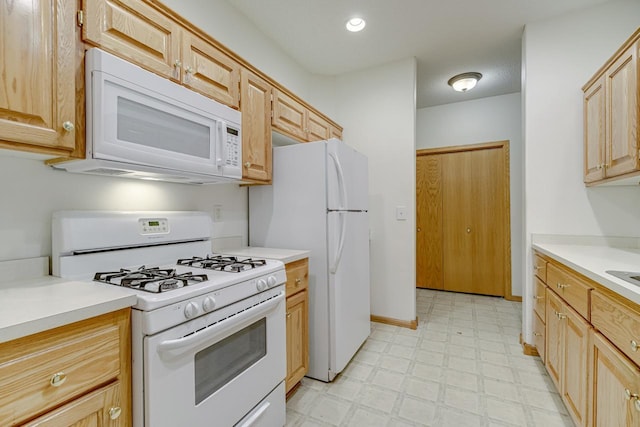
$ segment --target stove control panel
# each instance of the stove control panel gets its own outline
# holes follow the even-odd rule
[[[165,234],[169,232],[169,226],[167,218],[142,218],[138,220],[140,234],[144,235],[153,234]]]

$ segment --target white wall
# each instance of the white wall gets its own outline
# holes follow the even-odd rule
[[[523,192],[523,154],[521,108],[521,98],[520,93],[504,95],[420,109],[417,110],[417,130],[416,149],[476,144],[486,142],[509,140],[510,148],[511,251],[512,285],[512,295],[522,296],[523,210],[524,201]]]
[[[416,63],[414,57],[371,69],[337,76],[338,110],[337,118],[344,127],[344,141],[369,157],[369,178],[371,246],[371,314],[407,321],[415,320],[415,119]],[[405,206],[408,214],[407,221],[396,221],[396,206]]]
[[[221,221],[213,224],[213,237],[235,237],[247,245],[247,190],[235,184],[221,184],[198,186],[75,174],[51,169],[41,161],[2,155],[0,161],[0,260],[7,260],[51,255],[51,213],[56,210],[78,209],[83,210],[203,210],[213,214],[213,205],[222,205]]]
[[[582,86],[640,25],[640,1],[611,1],[600,6],[547,21],[527,24],[523,40],[523,71],[525,78],[523,89],[525,156],[525,241],[524,278],[525,282],[524,327],[525,342],[532,342],[531,234],[554,234],[640,237],[640,190],[636,187],[616,188],[612,187],[586,188],[582,181],[583,147]]]

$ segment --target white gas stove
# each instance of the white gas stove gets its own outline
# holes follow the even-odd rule
[[[64,278],[87,281],[89,286],[118,286],[130,288],[138,297],[132,312],[133,392],[134,426],[156,427],[182,425],[206,426],[214,419],[221,425],[250,425],[260,419],[261,425],[284,425],[284,379],[286,371],[284,265],[279,261],[211,254],[211,220],[208,214],[200,212],[139,212],[64,211],[54,213],[52,220],[53,274]]]

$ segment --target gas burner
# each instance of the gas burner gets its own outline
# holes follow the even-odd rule
[[[178,265],[185,265],[197,268],[208,269],[217,271],[232,272],[237,273],[255,268],[266,265],[266,261],[262,259],[253,259],[249,258],[245,259],[239,259],[234,256],[224,256],[220,255],[208,256],[204,257],[195,257],[184,259],[179,259],[177,262]]]
[[[193,284],[203,282],[208,280],[208,276],[204,274],[195,275],[190,272],[176,274],[176,269],[161,269],[157,267],[148,268],[142,266],[136,270],[121,269],[116,272],[99,272],[95,274],[94,281],[142,290],[147,292],[158,293],[184,287]]]

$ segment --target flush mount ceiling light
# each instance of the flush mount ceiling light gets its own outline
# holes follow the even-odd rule
[[[448,80],[448,84],[455,90],[461,92],[465,92],[475,87],[477,83],[482,77],[482,73],[472,72],[467,72],[455,76]]]
[[[346,26],[347,30],[353,32],[358,32],[362,30],[366,25],[366,24],[365,20],[361,18],[355,17],[356,18],[352,18],[347,21]]]

